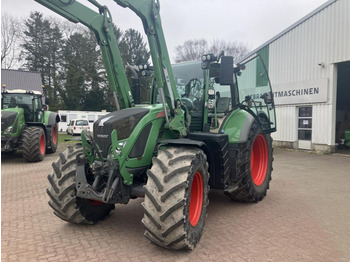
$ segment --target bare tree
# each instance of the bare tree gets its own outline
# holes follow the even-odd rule
[[[3,11],[1,19],[1,67],[9,69],[13,66],[18,56],[17,47],[19,40],[21,29],[20,22],[16,19]]]
[[[229,55],[234,57],[234,61],[236,62],[240,61],[243,57],[249,53],[249,49],[245,43],[239,42],[234,42],[222,40],[214,40],[209,47],[209,45],[205,39],[201,39],[197,40],[189,40],[185,41],[183,45],[176,46],[176,53],[175,62],[179,62],[200,60],[203,54],[211,53],[217,56],[221,51],[225,51],[225,55]]]
[[[206,53],[208,49],[208,44],[206,40],[204,39],[196,39],[194,40],[189,40],[185,41],[183,45],[180,45],[176,47],[176,53],[175,62],[179,62],[190,61],[200,60],[202,55]]]
[[[249,53],[249,49],[246,44],[242,43],[242,42],[219,40],[214,40],[210,48],[209,53],[218,54],[222,51],[224,51],[226,55],[233,56],[235,62],[239,62],[241,60]]]

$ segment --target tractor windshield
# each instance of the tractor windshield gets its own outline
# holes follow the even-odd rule
[[[203,71],[201,67],[201,62],[192,62],[186,63],[173,65],[173,69],[177,90],[182,102],[187,108],[191,114],[195,112],[200,112],[203,110],[204,94],[204,75]]]
[[[21,108],[23,108],[25,117],[27,121],[35,121],[36,116],[32,113],[35,112],[40,111],[42,108],[42,104],[41,95],[37,95],[25,93],[2,93],[2,98],[1,109],[16,108],[16,107]]]
[[[185,63],[173,65],[173,69],[177,90],[181,100],[182,104],[190,115],[190,123],[189,125],[190,131],[202,131],[203,127],[203,116],[205,95],[204,76],[204,72],[201,66],[201,62],[188,62],[190,63]]]
[[[203,115],[205,94],[204,77],[204,72],[201,66],[201,61],[197,61],[195,62],[189,62],[177,64],[172,65],[173,72],[177,90],[184,110],[190,115],[190,131],[198,131],[202,130],[203,124]],[[161,103],[161,99],[157,88],[153,88],[152,98],[155,103],[159,104]]]
[[[2,96],[2,103],[1,108],[3,109],[19,107],[27,106],[32,107],[32,101],[34,97],[33,95],[25,94],[19,94],[7,93],[3,93]]]
[[[276,127],[274,105],[273,96],[268,76],[267,71],[263,62],[259,56],[253,58],[244,64],[244,69],[237,74],[237,78],[239,90],[239,99],[244,102],[255,115],[259,118],[263,132],[269,133],[275,131]]]

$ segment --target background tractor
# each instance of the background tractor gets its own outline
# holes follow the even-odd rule
[[[45,110],[47,106],[42,104],[42,93],[38,91],[16,90],[8,90],[4,89],[1,94],[1,148],[2,152],[8,152],[22,150],[24,159],[32,162],[41,161],[44,159],[46,153],[52,153],[56,152],[58,141],[58,123],[60,119],[57,113],[52,112]]]
[[[275,131],[275,108],[268,77],[264,65],[259,57],[253,57],[241,64],[234,65],[232,56],[204,54],[201,61],[171,66],[161,24],[159,0],[114,0],[118,5],[129,8],[141,18],[147,36],[152,58],[153,76],[152,94],[149,105],[135,105],[113,31],[112,18],[107,8],[92,0],[88,1],[97,7],[98,13],[74,0],[35,0],[73,22],[82,23],[94,32],[101,49],[111,90],[113,91],[117,110],[95,121],[93,135],[87,132],[81,133],[82,143],[66,149],[52,165],[54,170],[48,177],[50,184],[47,191],[50,198],[49,204],[59,218],[72,223],[94,223],[105,218],[115,207],[116,203],[127,204],[131,198],[143,197],[145,236],[152,242],[169,249],[193,249],[201,238],[204,228],[209,189],[218,189],[234,200],[257,203],[265,197],[271,178],[273,155],[271,132]]]

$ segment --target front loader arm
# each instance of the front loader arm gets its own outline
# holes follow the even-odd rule
[[[107,7],[99,4],[93,0],[88,0],[99,9],[99,13],[96,12],[75,0],[34,0],[69,20],[75,23],[80,23],[84,25],[94,32],[101,49],[108,80],[115,99],[117,110],[134,106],[134,101],[132,96],[130,87],[115,36],[113,26],[112,18]]]
[[[187,130],[185,124],[183,111],[181,109],[181,102],[177,91],[174,77],[170,61],[165,39],[161,23],[159,0],[113,0],[120,6],[129,8],[141,18],[148,40],[155,74],[157,86],[164,106],[165,115],[167,120],[167,127],[172,130],[178,131],[181,136],[186,136]],[[167,115],[166,104],[170,110],[170,116]]]

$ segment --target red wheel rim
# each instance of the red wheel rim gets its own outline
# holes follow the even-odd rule
[[[40,151],[42,155],[45,153],[45,149],[46,145],[45,140],[45,136],[42,134],[40,137]]]
[[[189,216],[190,222],[192,226],[196,226],[198,222],[201,215],[202,208],[203,202],[203,182],[201,172],[197,171],[194,176],[191,189],[191,197],[189,207]]]
[[[255,185],[259,186],[264,182],[268,165],[268,153],[267,144],[265,138],[262,134],[259,134],[255,139],[253,145],[251,156],[251,172],[253,181]]]
[[[55,126],[52,131],[52,141],[54,145],[56,145],[58,140],[58,130],[57,126]]]

